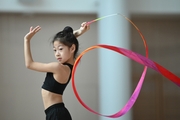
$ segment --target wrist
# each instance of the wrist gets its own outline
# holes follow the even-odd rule
[[[82,33],[80,29],[76,30],[74,32],[75,37],[77,37],[81,35]]]
[[[30,40],[26,39],[24,39],[25,44],[26,43],[30,43]]]
[[[24,41],[29,42],[30,40],[31,39],[25,38],[24,37]]]

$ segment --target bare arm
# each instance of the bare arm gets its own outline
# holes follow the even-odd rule
[[[62,70],[61,64],[57,62],[49,63],[46,64],[46,63],[35,62],[33,59],[31,52],[30,42],[32,38],[35,34],[41,30],[41,27],[39,26],[34,27],[36,28],[30,27],[30,31],[25,35],[24,40],[24,48],[25,64],[28,69],[29,69],[42,72],[54,72],[52,73],[58,72],[61,68]],[[86,22],[82,23],[80,28],[79,29],[74,31],[74,35],[77,37],[81,35],[87,31],[88,29],[89,31],[89,25],[88,25]]]
[[[80,25],[82,26],[77,30],[76,30],[73,32],[76,37],[78,37],[85,33],[86,31],[90,29],[90,27],[87,23],[86,25],[86,22],[84,22]]]
[[[38,26],[34,28],[32,27],[30,27],[30,29],[29,33],[26,34],[24,38],[24,50],[25,64],[27,68],[33,70],[41,72],[51,72],[56,73],[54,72],[59,71],[59,69],[63,68],[59,66],[61,66],[62,65],[56,62],[52,63],[47,63],[47,64],[45,63],[35,62],[32,57],[31,51],[30,42],[32,38],[41,28],[42,27]]]

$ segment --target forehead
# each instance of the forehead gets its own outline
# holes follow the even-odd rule
[[[62,46],[66,46],[63,44],[59,41],[54,41],[53,46],[54,48]]]

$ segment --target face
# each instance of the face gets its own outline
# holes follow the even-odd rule
[[[73,60],[73,53],[72,49],[67,46],[66,46],[58,41],[55,41],[53,44],[53,48],[55,56],[55,57],[60,63],[64,63],[70,61],[72,58]]]

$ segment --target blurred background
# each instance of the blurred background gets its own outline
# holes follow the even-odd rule
[[[45,115],[41,95],[41,87],[45,77],[45,73],[40,73],[26,69],[24,64],[23,41],[23,37],[29,30],[30,26],[40,25],[43,29],[32,39],[31,44],[33,57],[35,61],[44,62],[49,62],[56,61],[54,57],[51,42],[52,37],[66,26],[71,26],[74,30],[79,29],[81,23],[85,21],[90,21],[103,16],[116,13],[123,14],[133,21],[141,31],[147,42],[149,50],[149,58],[158,63],[179,77],[180,73],[179,63],[180,59],[180,0],[174,0],[169,1],[159,0],[88,0],[63,0],[0,0],[0,107],[0,120],[41,120],[45,119]],[[78,92],[84,102],[93,109],[103,114],[112,114],[123,108],[133,92],[137,84],[143,70],[143,66],[125,57],[111,51],[95,49],[84,55],[79,64],[75,76],[75,81]],[[137,100],[132,108],[128,113],[121,117],[115,119],[122,120],[179,120],[180,116],[180,88],[163,76],[152,69],[148,69],[146,77],[141,91]],[[143,43],[137,31],[129,22],[119,15],[107,18],[96,22],[92,24],[90,30],[86,33],[78,38],[80,45],[80,52],[93,45],[100,44],[109,44],[132,50],[145,56],[145,51]],[[74,120],[110,120],[110,118],[101,117],[90,112],[80,105],[73,92],[71,82],[64,93],[64,101]]]

